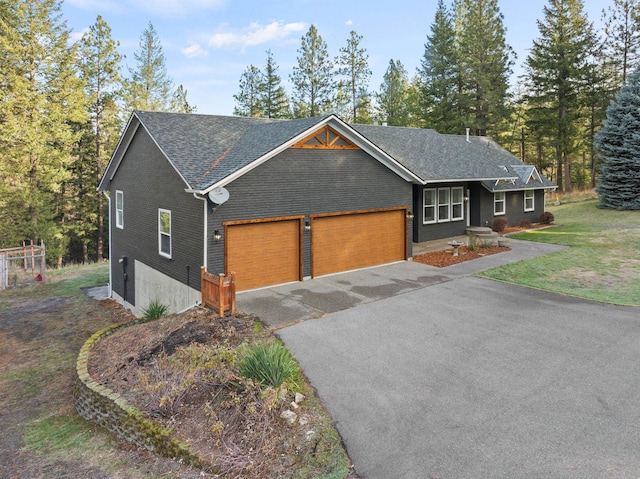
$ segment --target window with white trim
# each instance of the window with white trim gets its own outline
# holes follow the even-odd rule
[[[159,254],[168,258],[171,258],[172,251],[171,242],[171,210],[158,209],[158,214]]]
[[[423,224],[434,223],[436,222],[436,208],[437,206],[436,189],[424,189],[423,198]]]
[[[464,214],[463,201],[464,203],[463,187],[451,187],[451,220],[454,221],[461,220],[464,218]]]
[[[534,190],[525,190],[524,193],[524,211],[526,212],[535,211]]]
[[[506,212],[506,192],[494,192],[494,215],[504,215]]]
[[[459,221],[464,219],[464,187],[431,188],[425,188],[423,191],[423,224],[429,224],[439,222]]]
[[[450,204],[451,188],[438,188],[438,222],[443,222],[450,221]]]
[[[115,209],[116,211],[116,227],[122,229],[123,229],[124,225],[123,204],[123,192],[119,190],[116,190],[116,197],[115,201],[116,205]]]

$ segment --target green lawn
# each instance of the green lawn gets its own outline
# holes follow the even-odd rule
[[[556,227],[512,235],[516,239],[552,243],[569,246],[566,250],[544,256],[507,265],[484,272],[482,276],[494,279],[599,301],[624,305],[640,306],[640,211],[622,211],[599,209],[596,200],[577,202],[548,208],[555,216]]]

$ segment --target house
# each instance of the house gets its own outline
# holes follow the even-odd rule
[[[237,290],[251,289],[407,259],[412,256],[412,243],[464,234],[467,225],[490,225],[496,216],[504,216],[512,224],[537,220],[544,209],[544,190],[555,186],[488,138],[441,135],[431,130],[347,124],[334,115],[303,119],[283,120],[135,111],[130,118],[98,188],[109,196],[111,277],[111,295],[139,312],[155,299],[178,311],[199,302],[200,267],[214,273],[236,272]]]

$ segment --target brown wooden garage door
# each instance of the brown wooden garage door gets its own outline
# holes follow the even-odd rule
[[[407,258],[406,208],[393,210],[349,213],[329,216],[325,215],[312,216],[312,276],[317,276],[403,260]]]
[[[236,273],[236,290],[244,290],[294,281],[302,280],[301,255],[301,218],[292,218],[225,225],[225,271],[228,273],[232,271]]]

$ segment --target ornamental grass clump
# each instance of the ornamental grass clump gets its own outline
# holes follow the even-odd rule
[[[240,352],[238,364],[240,374],[244,377],[255,381],[265,386],[279,387],[284,383],[297,383],[299,373],[299,369],[297,364],[286,348],[279,342],[274,341],[272,342],[265,342],[247,346]]]
[[[156,300],[154,300],[142,311],[144,319],[149,320],[153,320],[161,318],[166,315],[169,307],[165,305]]]

